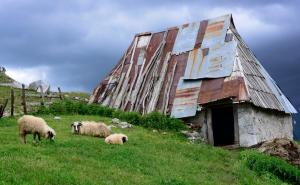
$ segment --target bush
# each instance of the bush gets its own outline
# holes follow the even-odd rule
[[[64,114],[68,114],[91,115],[97,115],[112,118],[117,118],[123,121],[126,121],[134,125],[138,125],[143,126],[148,128],[152,128],[160,130],[174,130],[178,131],[179,130],[184,129],[184,124],[181,120],[173,118],[168,117],[158,112],[153,112],[144,116],[139,113],[135,112],[126,112],[108,107],[95,104],[88,105],[82,102],[77,102],[69,100],[64,101],[56,102],[52,104],[47,107],[44,106],[39,108],[36,114],[51,114],[55,115]]]
[[[276,157],[268,156],[264,154],[259,153],[255,151],[245,151],[241,153],[241,157],[245,162],[246,166],[255,171],[259,174],[263,174],[263,173],[267,172],[271,173],[279,178],[284,181],[286,181],[293,184],[300,184],[300,171],[297,167],[293,166],[285,161]]]
[[[143,125],[146,127],[158,129],[167,130],[174,130],[178,131],[182,129],[184,129],[184,124],[181,120],[173,118],[170,118],[158,112],[152,112],[152,113],[145,115],[143,119]]]

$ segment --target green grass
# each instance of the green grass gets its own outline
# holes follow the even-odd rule
[[[5,74],[6,73],[0,72],[0,83],[12,83],[14,80]]]
[[[112,185],[116,184],[129,185],[137,184],[170,185],[229,184],[257,184],[261,185],[266,184],[283,184],[280,180],[270,174],[266,174],[258,175],[254,172],[248,169],[239,158],[239,151],[229,151],[206,145],[202,143],[192,144],[188,143],[186,139],[178,133],[168,132],[165,134],[138,127],[128,130],[123,130],[115,129],[116,132],[122,132],[128,135],[130,141],[122,146],[112,145],[106,145],[103,139],[84,136],[72,135],[70,131],[70,125],[73,121],[80,120],[89,120],[102,121],[109,124],[110,119],[97,116],[62,116],[62,120],[54,120],[52,116],[43,116],[50,126],[56,130],[57,134],[55,142],[51,142],[44,140],[39,143],[33,143],[31,135],[27,136],[28,143],[25,145],[20,144],[18,138],[18,130],[16,122],[16,118],[8,118],[0,119],[0,184],[89,184]]]

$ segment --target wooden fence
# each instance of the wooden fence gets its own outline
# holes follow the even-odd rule
[[[40,92],[38,93],[33,93],[33,91],[30,91],[26,89],[24,84],[22,84],[21,95],[21,103],[22,109],[24,114],[28,114],[28,107],[36,107],[41,106],[48,105],[52,104],[52,99],[58,99],[63,100],[63,95],[61,91],[60,87],[58,87],[58,93],[45,93],[41,85],[40,88]],[[14,116],[15,110],[15,97],[16,99],[15,92],[15,91],[12,87],[11,92],[11,99],[10,115],[13,116]],[[29,98],[34,99],[39,101],[28,101]]]

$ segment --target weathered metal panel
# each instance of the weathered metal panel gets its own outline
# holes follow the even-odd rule
[[[235,41],[224,43],[219,47],[215,48],[210,48],[207,56],[204,50],[199,48],[189,52],[188,62],[184,77],[186,79],[192,79],[213,78],[217,78],[229,76],[232,72],[235,59],[236,48],[237,44]]]
[[[197,37],[200,24],[199,22],[196,22],[189,25],[185,25],[181,26],[177,35],[177,36],[173,50],[174,55],[175,54],[179,54],[188,51],[193,50],[196,42],[196,39]]]
[[[197,107],[197,102],[201,84],[201,80],[186,81],[182,78],[181,78],[177,86],[175,97],[171,113],[171,116],[177,118],[181,118],[194,116],[196,115]]]
[[[236,77],[235,79],[227,81],[223,81],[226,79],[224,78],[212,79],[208,79],[202,80],[202,82],[199,96],[198,101],[199,104],[204,104],[227,98],[232,98],[236,101],[243,101],[248,99],[248,95],[246,89],[245,83],[244,82],[243,77]]]
[[[227,15],[223,16],[212,19],[209,20],[206,29],[204,37],[201,48],[210,48],[216,46],[214,45],[222,44],[225,42],[225,38],[227,31],[229,28],[231,21],[231,15]]]
[[[168,30],[167,36],[166,38],[166,42],[162,56],[165,57],[167,53],[172,51],[175,41],[178,32],[178,28],[176,28]],[[168,79],[166,78],[165,78],[160,92],[159,99],[157,104],[157,108],[158,110],[162,110],[163,108],[163,103],[165,100],[165,96],[164,92],[167,84]],[[162,68],[163,64],[162,62],[159,66],[158,72],[160,72]],[[170,74],[172,68],[170,67],[168,67],[167,75]],[[169,63],[172,64],[171,60]]]
[[[205,20],[200,22],[200,26],[198,32],[195,45],[194,48],[200,48],[202,44],[206,29],[208,22],[209,21]]]
[[[241,42],[238,47],[238,53],[243,69],[243,71],[251,99],[251,102],[255,105],[264,108],[277,110],[286,112],[287,113],[295,113],[297,112],[290,102],[283,94],[274,81],[260,63],[255,57],[252,53],[249,48],[246,47],[242,41]],[[242,39],[235,32],[237,38]]]
[[[156,51],[163,39],[164,35],[165,32],[160,32],[158,33],[154,33],[152,36],[146,51],[145,60],[146,58],[145,62],[145,66],[144,69],[145,69],[154,53]]]
[[[283,107],[285,112],[294,114],[298,113],[297,111],[287,98],[282,92],[276,83],[271,77],[260,63],[257,59],[256,62],[260,65],[262,73],[265,77],[266,81],[271,89],[272,89],[272,91],[280,102]]]
[[[168,71],[171,71],[176,63],[177,63],[177,65],[172,85],[169,96],[168,113],[170,113],[172,109],[173,103],[175,97],[177,86],[178,83],[181,77],[183,77],[187,62],[188,54],[189,53],[183,53],[179,55],[173,55],[171,58],[170,63],[168,69]]]

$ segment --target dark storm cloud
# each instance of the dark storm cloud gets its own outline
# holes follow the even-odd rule
[[[24,1],[10,0],[1,0],[0,5],[0,64],[12,70],[19,68],[35,69],[38,73],[41,67],[48,69],[46,77],[54,86],[59,85],[68,90],[80,90],[91,91],[116,63],[130,43],[134,34],[140,32],[161,30],[167,27],[217,16],[232,12],[237,29],[253,51],[279,85],[298,107],[300,107],[300,100],[298,95],[300,91],[299,86],[296,85],[300,79],[299,67],[300,53],[299,55],[300,27],[297,19],[300,15],[296,9],[300,5],[299,1],[292,0],[288,1],[277,0],[273,1],[229,1],[225,0],[215,1],[201,1],[197,0],[187,1],[180,0],[176,1],[172,0],[160,1],[161,0],[143,1],[132,0],[124,1],[99,0],[49,1],[28,0]]]

